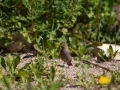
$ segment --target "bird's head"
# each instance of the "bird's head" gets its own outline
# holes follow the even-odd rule
[[[62,49],[67,48],[68,48],[67,44],[63,43],[61,45]]]

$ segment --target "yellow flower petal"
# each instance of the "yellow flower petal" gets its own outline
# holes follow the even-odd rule
[[[102,85],[106,85],[110,83],[110,78],[107,76],[101,76],[98,81],[100,85],[101,84]]]

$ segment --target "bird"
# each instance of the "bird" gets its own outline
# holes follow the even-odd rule
[[[63,62],[64,60],[63,67],[65,63],[66,62],[68,66],[72,66],[71,60],[72,62],[72,57],[68,48],[67,44],[66,43],[62,43],[61,46],[62,50],[61,48],[60,55],[60,57]]]

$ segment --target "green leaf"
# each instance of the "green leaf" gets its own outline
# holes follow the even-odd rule
[[[13,61],[13,66],[14,72],[17,66],[20,62],[20,56],[17,56]]]
[[[5,59],[4,58],[0,56],[1,65],[6,71],[6,66]]]
[[[79,54],[82,55],[86,53],[88,51],[84,48],[79,47]]]
[[[113,52],[114,52],[112,46],[110,44],[109,49]]]
[[[107,48],[108,55],[109,53],[108,58],[111,60],[115,58],[113,57],[115,57],[117,52],[114,52],[114,51],[111,45],[110,45],[108,49]]]
[[[92,18],[94,15],[95,14],[91,11],[88,15],[89,18]]]
[[[116,84],[116,74],[113,72],[111,72],[111,84],[114,84],[112,85]]]
[[[67,30],[66,28],[63,28],[62,31],[64,35],[66,35],[68,31]]]
[[[18,72],[18,74],[19,76],[27,78],[28,77],[28,73],[24,70],[20,69]]]
[[[113,53],[110,49],[109,47],[107,50],[108,54],[108,58],[111,59],[112,59]]]
[[[90,79],[90,80],[94,86],[95,85],[97,84],[95,78],[94,79],[93,75],[89,75]]]
[[[63,34],[61,38],[58,38],[58,40],[60,43],[65,42],[66,42],[65,34],[64,36]]]
[[[18,76],[20,76],[21,77],[24,84],[28,81],[27,80],[29,73],[27,71],[20,69],[18,72]]]
[[[108,60],[108,57],[106,56],[107,55],[102,52],[99,52],[98,54],[101,59],[105,61]]]
[[[39,52],[41,52],[40,47],[39,49],[38,44],[34,44],[33,46],[35,47],[33,48]]]
[[[118,50],[114,52],[113,57],[114,58],[118,52]]]
[[[2,79],[4,75],[1,69],[0,75],[0,79]]]
[[[48,33],[47,37],[48,37],[50,41],[53,40],[55,40],[56,32],[57,31],[52,31]]]
[[[32,41],[30,37],[28,35],[27,40],[29,43],[32,43]]]
[[[95,48],[96,47],[92,44],[89,44],[84,47],[88,50],[91,50]]]
[[[88,55],[83,55],[81,58],[81,60],[87,60],[91,57]]]
[[[21,23],[20,22],[17,23],[19,28],[20,26],[21,28]]]
[[[51,67],[50,72],[50,77],[53,82],[55,75],[55,69],[52,65]]]
[[[40,83],[44,83],[42,78],[36,78],[35,80]]]
[[[3,78],[4,84],[7,88],[8,90],[12,90],[10,88],[10,83],[8,78],[4,76]]]
[[[12,65],[14,57],[10,54],[8,54],[6,58],[6,63],[10,68]]]

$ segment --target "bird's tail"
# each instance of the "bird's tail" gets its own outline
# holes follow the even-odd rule
[[[69,66],[72,66],[72,64],[70,60],[69,62],[67,62],[68,67]]]

